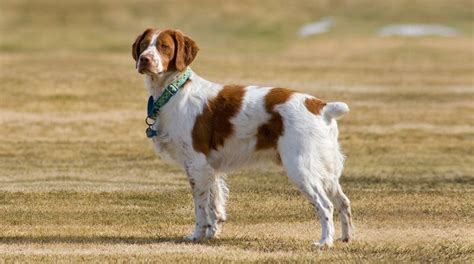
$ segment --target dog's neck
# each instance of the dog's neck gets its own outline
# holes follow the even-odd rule
[[[177,78],[181,72],[177,71],[172,71],[174,72],[166,72],[160,75],[146,75],[145,78],[145,85],[148,91],[150,96],[152,96],[155,100],[162,94],[163,90]]]

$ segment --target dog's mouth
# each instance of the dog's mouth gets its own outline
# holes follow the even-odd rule
[[[140,74],[155,75],[160,75],[164,73],[163,71],[159,72],[157,70],[151,69],[148,67],[139,67],[138,71]]]
[[[153,75],[157,74],[157,72],[155,72],[147,68],[141,68],[137,70],[140,74],[144,74]]]

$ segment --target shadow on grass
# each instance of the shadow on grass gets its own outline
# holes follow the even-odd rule
[[[8,236],[0,237],[0,244],[52,244],[56,243],[85,244],[93,243],[104,244],[147,244],[171,242],[172,243],[185,243],[185,242],[182,236],[175,236],[163,237],[159,236],[153,237],[154,236],[146,237],[124,236],[77,236],[69,235],[65,236],[57,235],[49,235],[44,236]]]
[[[67,235],[63,236],[59,235],[46,235],[44,236],[6,236],[0,237],[0,244],[54,244],[58,243],[69,244],[127,244],[134,245],[155,244],[164,243],[187,244],[195,244],[184,240],[183,236],[151,236],[147,237],[123,236],[81,236]],[[246,238],[241,237],[237,238],[225,238],[206,240],[195,243],[206,246],[229,246],[244,249],[262,250],[267,252],[280,251],[311,251],[313,247],[310,242],[302,240],[279,240],[260,238]]]
[[[472,175],[463,175],[446,177],[446,175],[436,175],[429,177],[417,177],[414,175],[406,175],[402,177],[394,175],[392,176],[384,175],[386,176],[378,176],[374,175],[370,176],[352,176],[350,175],[342,178],[342,182],[346,185],[351,187],[355,187],[357,186],[366,188],[371,187],[375,188],[384,185],[391,188],[393,191],[402,190],[408,190],[406,189],[417,191],[421,190],[425,191],[427,188],[436,189],[440,189],[453,186],[454,185],[462,189],[474,187]]]

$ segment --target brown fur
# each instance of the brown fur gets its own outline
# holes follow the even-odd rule
[[[218,147],[223,145],[225,140],[233,134],[234,129],[230,119],[238,113],[241,107],[245,91],[243,86],[235,85],[227,85],[219,92],[217,96],[208,101],[208,102],[204,107],[202,114],[196,117],[195,123],[192,132],[193,146],[196,151],[208,155],[212,149],[217,150]]]
[[[161,57],[163,67],[165,72],[169,70],[174,71],[175,69],[174,65],[175,55],[176,51],[178,47],[175,42],[174,32],[176,31],[172,30],[165,30],[160,33],[156,42],[156,47]]]
[[[183,35],[181,31],[172,31],[172,35],[173,35],[176,47],[174,57],[174,63],[170,64],[170,69],[174,69],[179,71],[183,71],[186,67],[186,66],[190,65],[196,56],[199,49],[195,41],[188,37]]]
[[[276,148],[278,139],[284,133],[284,129],[283,120],[281,116],[278,112],[274,111],[274,107],[278,105],[286,102],[295,91],[283,88],[273,88],[265,97],[265,106],[266,110],[271,116],[270,120],[269,120],[258,128],[256,148],[258,150],[273,148]]]
[[[326,104],[325,102],[316,98],[307,98],[304,103],[309,112],[313,113],[315,115],[319,115],[321,110]]]
[[[132,57],[133,57],[135,61],[137,61],[139,56],[143,50],[144,47],[146,43],[145,44],[144,40],[148,40],[148,44],[151,39],[152,34],[156,31],[155,30],[151,28],[147,28],[142,34],[138,35],[135,41],[132,45]]]

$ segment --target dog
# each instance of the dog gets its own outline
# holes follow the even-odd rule
[[[342,227],[341,241],[348,242],[353,238],[350,201],[343,192],[339,182],[344,160],[338,141],[338,128],[336,120],[350,110],[343,102],[325,102],[312,96],[284,88],[216,84],[206,80],[191,70],[189,66],[195,58],[199,49],[195,41],[178,30],[161,30],[149,28],[138,36],[132,46],[132,53],[138,73],[144,75],[146,88],[150,96],[148,106],[147,135],[152,141],[158,154],[182,166],[190,183],[194,201],[195,231],[184,239],[188,242],[217,237],[226,218],[225,206],[228,194],[228,189],[225,182],[225,173],[257,161],[268,160],[284,166],[289,178],[313,205],[322,225],[322,237],[315,244],[321,247],[331,247],[334,241],[333,211],[338,209]]]

